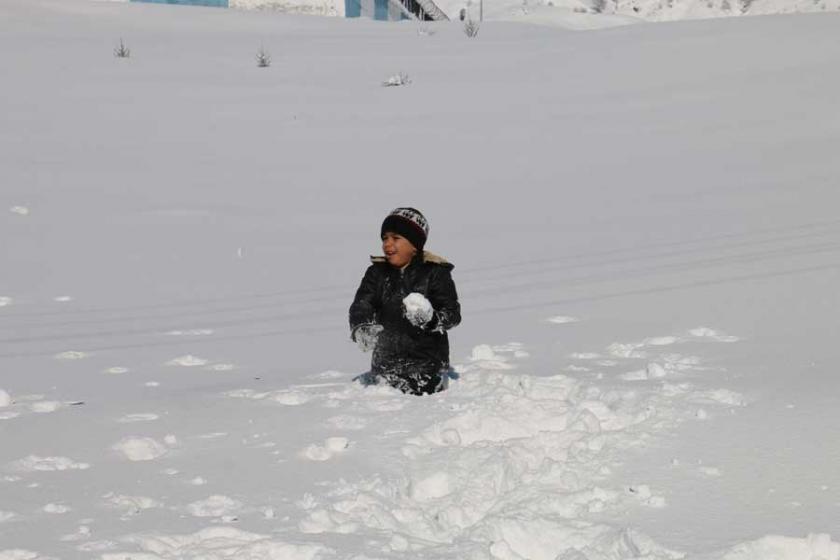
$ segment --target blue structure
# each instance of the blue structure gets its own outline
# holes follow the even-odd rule
[[[370,17],[376,20],[385,21],[397,21],[405,18],[400,9],[388,0],[345,0],[345,17],[351,18],[356,17]]]
[[[130,0],[133,2],[140,2],[164,4],[188,5],[199,6],[204,6],[228,8],[229,6],[229,0]]]

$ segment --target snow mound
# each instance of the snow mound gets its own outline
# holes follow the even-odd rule
[[[112,448],[120,453],[127,459],[131,461],[147,461],[154,460],[166,454],[168,450],[164,445],[152,438],[148,437],[126,437],[114,444]]]
[[[364,528],[396,534],[386,549],[418,551],[431,544],[462,543],[449,551],[461,558],[479,550],[463,543],[491,543],[491,555],[500,558],[589,558],[626,557],[675,558],[679,556],[639,534],[581,520],[587,515],[630,504],[650,508],[666,508],[667,502],[656,489],[644,483],[617,490],[601,486],[603,475],[621,457],[620,449],[637,445],[651,432],[690,416],[682,404],[666,407],[668,398],[684,402],[695,393],[690,389],[668,396],[662,387],[645,391],[604,391],[568,376],[535,377],[491,369],[465,373],[446,396],[446,407],[436,410],[430,423],[416,435],[405,437],[395,478],[383,479],[381,475],[355,482],[337,481],[325,504],[311,498],[298,504],[307,512],[299,527],[305,533],[355,533]],[[514,346],[477,347],[470,358],[482,362],[504,359]],[[614,556],[617,548],[633,556]]]

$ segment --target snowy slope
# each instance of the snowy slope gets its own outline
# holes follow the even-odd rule
[[[838,446],[838,177],[838,16],[831,14],[631,26],[584,33],[491,21],[473,41],[454,23],[420,36],[415,26],[194,8],[68,0],[8,0],[0,5],[0,253],[0,558],[459,558],[542,559],[693,558],[831,560],[840,559]],[[431,220],[430,248],[453,261],[465,320],[453,333],[452,358],[462,376],[446,394],[417,399],[350,383],[367,361],[347,339],[346,311],[386,212],[405,203],[420,207]],[[401,71],[411,76],[410,86],[383,88],[381,83]],[[273,55],[270,68],[257,68],[253,57],[261,46]],[[126,60],[112,56],[121,37],[132,53]]]

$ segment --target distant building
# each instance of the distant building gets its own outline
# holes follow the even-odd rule
[[[229,0],[129,0],[132,2],[140,2],[164,4],[190,5],[197,6],[201,6],[220,7],[225,8],[229,7]]]
[[[376,20],[389,21],[395,21],[403,19],[438,20],[447,20],[448,18],[437,6],[432,0],[345,0],[345,17],[370,17]]]
[[[291,0],[282,3],[284,10],[293,13],[309,13],[323,15],[343,15],[349,18],[364,17],[382,21],[398,21],[404,19],[435,20],[444,20],[449,19],[432,0],[326,0]],[[226,8],[251,8],[263,6],[272,7],[276,2],[272,0],[218,0],[129,0],[132,2],[219,7]],[[340,13],[343,6],[344,14]]]

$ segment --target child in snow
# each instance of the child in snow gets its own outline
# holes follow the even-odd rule
[[[373,350],[370,375],[374,384],[382,380],[405,393],[417,395],[434,393],[446,389],[450,365],[447,331],[460,323],[460,307],[451,271],[454,267],[444,259],[424,250],[429,228],[425,217],[414,208],[397,208],[385,218],[380,231],[384,256],[374,257],[361,282],[349,311],[351,337],[363,351]]]

